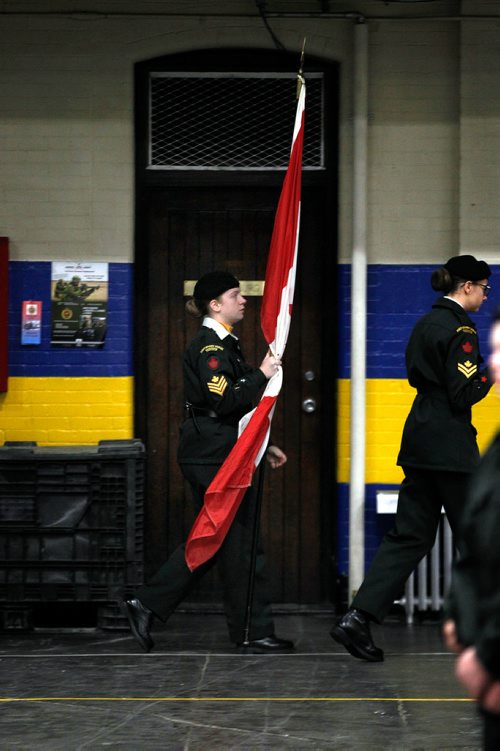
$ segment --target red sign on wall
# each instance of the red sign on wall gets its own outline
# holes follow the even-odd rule
[[[0,392],[6,392],[8,387],[8,272],[9,246],[7,237],[0,237]]]

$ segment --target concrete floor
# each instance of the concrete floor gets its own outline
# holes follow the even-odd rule
[[[156,649],[148,655],[141,653],[129,634],[98,631],[37,631],[26,634],[3,634],[0,643],[0,748],[4,751],[75,751],[83,749],[116,749],[131,751],[218,749],[361,749],[438,751],[481,748],[481,727],[474,704],[467,700],[453,677],[453,657],[444,651],[438,623],[423,623],[409,626],[396,619],[373,629],[375,642],[386,651],[385,663],[370,664],[354,659],[331,640],[328,633],[332,620],[327,614],[276,615],[276,633],[296,640],[296,654],[271,656],[237,654],[227,640],[224,616],[176,612],[167,625],[155,630]]]

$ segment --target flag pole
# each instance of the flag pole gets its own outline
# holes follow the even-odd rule
[[[251,553],[248,586],[247,590],[246,613],[244,629],[244,639],[241,645],[241,651],[244,652],[250,645],[250,633],[253,601],[255,585],[255,575],[258,541],[264,482],[266,455],[265,451],[260,462],[258,484],[256,492],[255,513],[253,523]],[[304,37],[301,53],[299,68],[297,79],[296,99],[299,100],[302,87],[304,83],[303,70],[306,38]]]
[[[250,632],[255,581],[257,551],[263,492],[265,468],[266,459],[264,454],[260,463],[254,515],[253,523],[251,552],[246,604],[244,634],[244,639],[242,643],[242,651],[249,647],[250,641]]]

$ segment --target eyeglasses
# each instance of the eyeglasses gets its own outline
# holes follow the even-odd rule
[[[491,292],[492,288],[491,286],[477,282],[471,282],[477,286],[480,286],[483,290],[483,294],[487,296]]]

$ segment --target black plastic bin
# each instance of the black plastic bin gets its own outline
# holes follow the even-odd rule
[[[143,516],[145,453],[143,444],[137,440],[102,441],[96,446],[39,447],[31,443],[9,443],[0,448],[0,627],[4,630],[27,630],[37,625],[37,619],[47,623],[47,613],[52,611],[52,626],[78,625],[78,613],[82,615],[82,625],[89,625],[89,613],[93,614],[94,624],[102,628],[119,629],[127,626],[118,603],[143,582]]]

